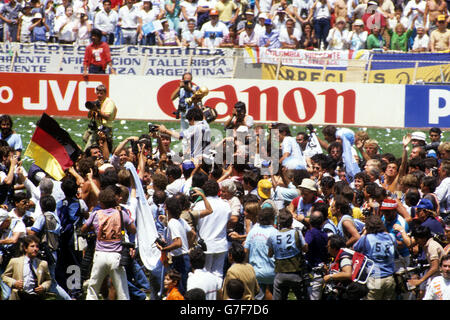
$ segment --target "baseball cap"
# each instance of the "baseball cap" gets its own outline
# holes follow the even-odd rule
[[[424,199],[421,199],[415,208],[417,209],[421,209],[434,210],[433,204],[432,204],[431,200],[423,198]]]
[[[38,12],[36,12],[33,16],[32,20],[33,19],[41,19],[42,18],[42,14]]]
[[[255,15],[253,14],[255,13],[251,10],[248,10],[244,12],[246,13],[245,14]]]
[[[209,16],[218,16],[219,14],[217,10],[215,9],[211,9],[209,14],[211,15]]]
[[[263,199],[269,199],[271,195],[271,193],[272,183],[267,179],[261,179],[258,183],[257,188],[257,192],[259,196]]]
[[[317,186],[316,182],[311,179],[307,178],[305,178],[304,180],[303,178],[301,185],[298,187],[301,188],[306,189],[312,191],[317,191]]]
[[[371,6],[378,6],[378,5],[377,1],[371,0],[372,1],[368,1],[367,5],[368,7]]]
[[[182,165],[182,169],[183,171],[187,171],[191,169],[194,169],[195,167],[194,163],[192,162],[194,161],[187,160],[185,161],[183,161]]]
[[[336,20],[336,24],[341,22],[345,23],[346,22],[345,18],[341,17],[338,17]]]
[[[411,133],[411,139],[413,140],[417,140],[426,141],[426,137],[425,133],[418,131]]]
[[[273,24],[271,19],[265,19],[264,24],[267,25],[272,25]]]
[[[381,205],[380,210],[395,210],[398,206],[396,200],[387,198],[388,199],[383,200],[383,201]]]
[[[268,19],[268,15],[266,13],[262,13],[258,15],[258,19]]]
[[[446,16],[444,15],[438,15],[437,20],[438,21],[445,21],[446,20]]]
[[[354,25],[359,26],[364,26],[364,24],[363,20],[359,19],[356,19],[354,23]]]

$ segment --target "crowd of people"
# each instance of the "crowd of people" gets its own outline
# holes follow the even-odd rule
[[[210,122],[216,120],[193,99],[192,75],[186,73],[172,99],[180,99],[182,130],[171,130],[162,124],[149,126],[149,132],[140,136],[131,135],[120,142],[114,139],[113,130],[117,108],[102,84],[96,88],[98,108],[90,110],[91,124],[86,131],[81,154],[62,180],[56,180],[33,163],[27,170],[22,166],[24,147],[9,115],[0,116],[0,198],[1,264],[0,268],[2,299],[38,300],[53,297],[58,299],[183,300],[281,300],[290,299],[307,300],[358,299],[383,300],[450,299],[450,189],[450,141],[441,141],[442,129],[432,128],[426,133],[420,130],[404,136],[402,154],[383,153],[381,145],[364,130],[356,131],[327,124],[320,133],[310,124],[304,131],[293,134],[286,123],[273,123],[267,126],[255,124],[244,103],[238,101],[224,126],[229,134],[221,141],[211,141]],[[143,243],[149,220],[155,229],[154,243]],[[159,253],[157,263],[151,268],[146,268],[147,255],[154,250]],[[175,152],[172,145],[177,141],[181,143],[183,151]],[[146,218],[141,212],[143,204],[149,209]],[[354,261],[365,262],[360,271]]]
[[[353,50],[368,49],[422,52],[438,52],[450,50],[450,31],[447,26],[450,18],[446,0],[278,0],[103,0],[1,0],[0,5],[0,41],[55,43],[89,45],[91,30],[98,29],[102,34],[102,40],[110,45],[117,44],[200,47],[212,48],[223,47],[257,47],[318,50]]]

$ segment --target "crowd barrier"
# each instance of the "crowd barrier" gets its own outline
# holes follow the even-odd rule
[[[204,78],[198,77],[193,80],[197,85],[209,87],[209,94],[203,99],[204,105],[215,108],[218,112],[218,121],[223,121],[231,112],[236,101],[245,101],[249,113],[258,122],[285,122],[291,124],[304,124],[311,123],[319,125],[331,124],[349,126],[380,127],[415,127],[420,128],[433,127],[450,128],[450,87],[442,85],[403,85],[387,84],[287,81],[246,79]],[[74,117],[86,117],[87,111],[84,106],[86,101],[96,99],[94,87],[102,83],[108,88],[109,95],[116,103],[118,107],[117,119],[128,119],[158,121],[176,120],[173,114],[176,108],[175,102],[170,99],[170,95],[179,85],[179,77],[158,77],[157,81],[144,76],[110,75],[89,75],[88,80],[77,74],[23,73],[0,73],[0,105],[3,113],[18,115],[40,115],[44,111],[50,115]]]
[[[127,75],[180,77],[184,72],[189,71],[196,77],[221,78],[246,78],[272,80],[290,80],[320,82],[348,82],[371,83],[411,84],[419,82],[432,83],[450,83],[450,53],[381,53],[376,51],[362,50],[319,51],[255,48],[219,48],[215,49],[175,47],[141,46],[127,46],[111,46],[113,63],[118,74]],[[74,45],[44,44],[0,43],[0,72],[33,73],[50,73],[81,74],[85,46]]]

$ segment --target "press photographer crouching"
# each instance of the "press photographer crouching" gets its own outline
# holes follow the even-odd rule
[[[99,136],[99,132],[103,132],[106,137],[107,143],[110,153],[112,149],[112,128],[117,112],[117,108],[114,102],[107,95],[107,90],[104,85],[100,85],[95,88],[97,100],[93,101],[87,101],[84,106],[89,110],[88,117],[90,120],[88,127],[83,136],[83,141],[86,142],[84,151],[93,144],[98,144]]]

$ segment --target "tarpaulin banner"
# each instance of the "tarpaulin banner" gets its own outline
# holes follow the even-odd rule
[[[346,68],[328,68],[324,70],[323,68],[307,68],[286,66],[282,66],[279,68],[278,79],[277,76],[277,72],[278,66],[270,64],[262,64],[262,79],[269,80],[286,80],[303,81],[318,82],[316,81],[325,82],[345,82],[346,77]]]
[[[374,83],[412,84],[416,81],[431,82],[450,82],[450,54],[446,53],[373,53],[370,62],[370,67],[369,82]]]
[[[184,72],[191,72],[194,76],[227,78],[233,76],[234,56],[234,49],[220,48],[216,49],[200,48],[167,47],[147,46],[119,46],[110,46],[113,64],[118,74],[135,75],[168,76],[176,76],[181,77]],[[79,45],[45,44],[0,43],[0,72],[47,73],[81,74],[84,56],[85,46]]]
[[[339,67],[346,67],[348,64],[348,60],[355,59],[368,60],[371,51],[365,50],[354,51],[350,50],[319,51],[284,49],[270,49],[263,47],[249,47],[244,49],[244,58],[246,63],[255,63],[280,64],[287,66],[317,66],[322,67],[325,65]]]

